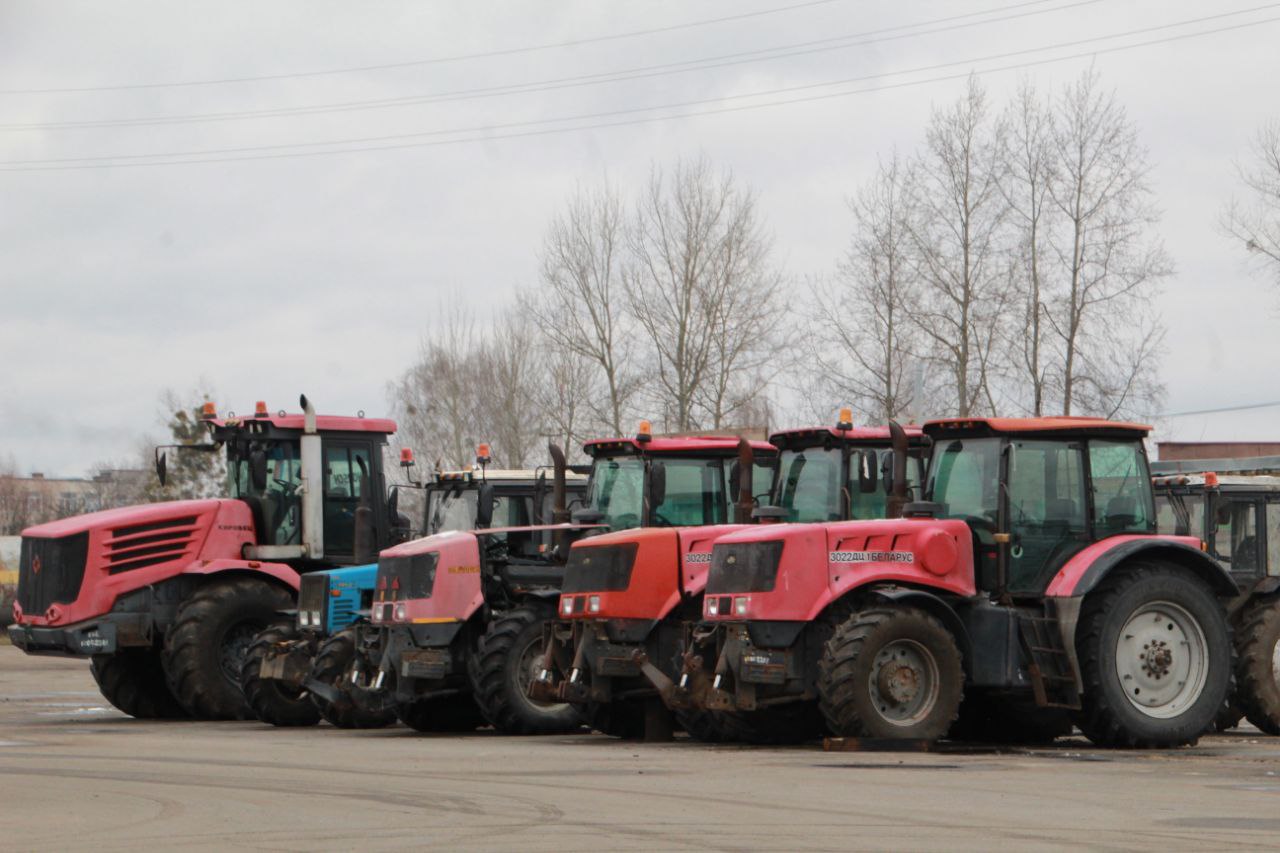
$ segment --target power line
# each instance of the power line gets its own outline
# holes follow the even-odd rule
[[[55,130],[94,128],[148,126],[183,123],[227,121],[391,108],[431,103],[524,94],[650,78],[850,48],[935,34],[1093,5],[1105,0],[1079,0],[1047,9],[1035,9],[978,20],[960,20],[1042,4],[1052,0],[1030,0],[1017,4],[888,28],[702,58],[515,84],[465,89],[402,97],[265,109],[149,117],[15,124],[0,124],[0,131]],[[919,31],[883,36],[885,32],[915,29]],[[923,30],[937,24],[948,25]]]
[[[1280,401],[1252,404],[1170,413],[1162,413],[1155,417],[1172,418],[1188,416],[1212,414],[1280,407]]]
[[[199,151],[44,160],[0,162],[0,172],[58,171],[138,166],[164,166],[291,158],[391,150],[532,137],[577,131],[627,126],[790,105],[962,79],[968,76],[970,71],[917,80],[759,103],[558,128],[548,128],[501,134],[488,133],[493,130],[642,112],[766,95],[773,93],[838,85],[849,81],[841,81],[674,104],[464,129],[444,130],[347,140]],[[981,73],[995,73],[1102,55],[1238,30],[1279,21],[1279,16],[1196,32],[1179,34],[1141,42],[985,69]],[[277,151],[281,149],[395,140],[481,131],[482,135],[453,139],[341,148],[316,151]],[[1061,46],[1120,37],[1112,35],[935,66],[959,65],[1057,48]],[[102,163],[88,161],[127,159],[140,162]],[[1148,32],[1186,24],[1182,23],[1146,28]],[[878,77],[912,73],[920,69],[869,76]],[[139,161],[147,157],[196,158]],[[220,157],[210,155],[243,153],[248,156]],[[78,162],[82,165],[59,165]]]
[[[92,86],[0,90],[0,95],[56,94],[189,87],[270,81],[378,71],[515,55],[646,36],[784,13],[844,1],[840,0],[809,0],[799,3],[755,11],[664,26],[535,45],[390,63],[274,74],[172,82],[120,84]]]

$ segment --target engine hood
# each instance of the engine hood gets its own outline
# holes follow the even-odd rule
[[[22,536],[36,538],[58,538],[103,528],[145,524],[177,517],[211,514],[224,505],[241,503],[231,499],[202,499],[136,505],[89,513],[29,527],[22,531]]]

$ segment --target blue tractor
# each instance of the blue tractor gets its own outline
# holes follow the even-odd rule
[[[356,702],[348,672],[372,669],[381,657],[378,631],[366,630],[376,582],[377,563],[309,573],[302,578],[296,613],[260,632],[248,650],[241,673],[241,687],[257,719],[279,726],[308,726],[324,720],[340,728],[375,728],[395,721],[393,710]],[[402,540],[446,531],[474,529],[481,501],[488,502],[495,527],[543,524],[550,520],[552,493],[547,470],[486,470],[488,451],[482,444],[479,470],[437,472],[420,490],[422,501],[421,527],[413,526],[401,515]],[[568,472],[565,483],[571,497],[583,494],[586,478],[578,472]]]

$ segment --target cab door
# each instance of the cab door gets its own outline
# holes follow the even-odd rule
[[[381,509],[374,497],[377,491],[377,472],[373,464],[373,446],[369,441],[326,439],[323,449],[324,483],[323,509],[324,523],[324,547],[326,556],[336,562],[354,561],[357,512],[363,504],[368,506],[372,547],[376,550],[378,546],[378,532],[383,526],[377,514]]]

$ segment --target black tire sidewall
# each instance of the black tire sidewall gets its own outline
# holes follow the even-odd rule
[[[521,674],[521,664],[525,652],[531,644],[538,648],[542,640],[544,623],[555,616],[549,608],[531,608],[530,613],[532,617],[513,639],[503,668],[504,688],[510,695],[511,710],[534,726],[568,727],[580,723],[580,713],[569,703],[559,703],[552,705],[539,705],[528,696],[528,674]]]
[[[1097,635],[1098,648],[1082,650],[1081,663],[1084,667],[1097,666],[1097,673],[1085,673],[1085,685],[1096,684],[1103,696],[1085,698],[1086,705],[1095,706],[1102,700],[1115,720],[1134,740],[1146,744],[1191,742],[1211,728],[1230,684],[1232,659],[1229,629],[1220,607],[1206,586],[1179,573],[1168,571],[1145,573],[1123,587],[1098,617],[1101,621]],[[1206,676],[1201,693],[1187,710],[1173,718],[1157,719],[1144,714],[1131,703],[1116,672],[1116,655],[1120,631],[1139,608],[1155,601],[1167,601],[1182,607],[1198,624],[1206,642]]]

